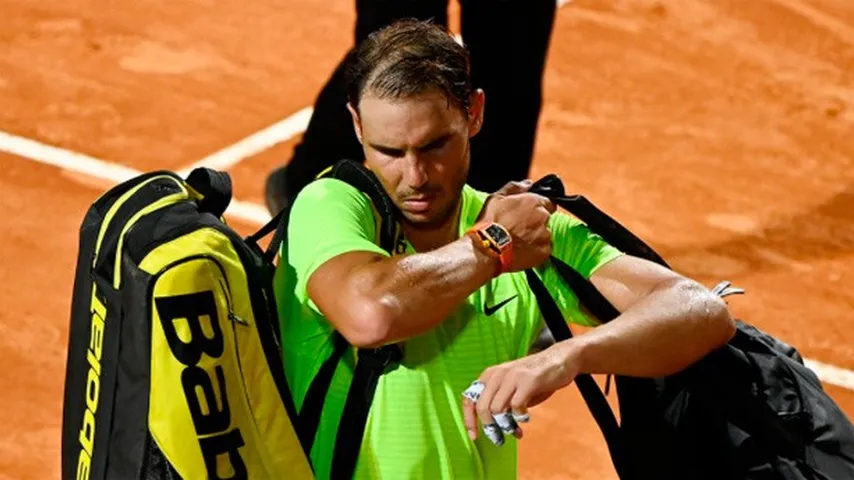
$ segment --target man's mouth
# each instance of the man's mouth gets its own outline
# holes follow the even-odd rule
[[[406,210],[415,213],[419,213],[426,212],[430,207],[432,203],[435,199],[437,195],[420,195],[406,198],[403,203]]]

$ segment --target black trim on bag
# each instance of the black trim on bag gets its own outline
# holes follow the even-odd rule
[[[156,176],[168,175],[178,178],[172,171],[159,170],[143,174],[113,187],[107,191],[93,203],[90,209],[96,210],[101,217],[105,217],[108,210],[122,195],[144,182]]]
[[[63,397],[61,455],[62,479],[76,479],[78,466],[80,446],[79,441],[80,432],[86,407],[84,396],[87,387],[89,366],[87,358],[91,339],[91,307],[93,282],[91,278],[91,268],[94,257],[95,245],[102,218],[98,210],[90,208],[87,212],[82,224],[79,237],[79,252],[73,290],[71,312],[69,323],[69,335]]]
[[[110,453],[105,474],[105,479],[120,478],[137,478],[142,467],[148,430],[149,393],[150,389],[151,324],[148,306],[150,298],[145,295],[151,276],[134,265],[126,254],[121,257],[121,304],[123,309],[120,337],[120,352],[116,360],[118,372],[118,377],[113,402],[118,406],[109,438]]]
[[[165,196],[157,189],[166,190],[158,181],[144,186],[116,209],[108,224],[104,225],[106,215],[121,197],[132,189],[157,176],[167,175],[172,179],[178,178],[169,172],[158,171],[142,175],[112,188],[96,200],[87,211],[80,229],[79,251],[73,296],[63,401],[62,452],[62,478],[75,478],[81,463],[77,460],[81,449],[80,439],[87,408],[85,397],[87,393],[89,371],[94,368],[97,375],[98,387],[97,409],[94,413],[92,451],[88,472],[91,479],[104,478],[112,453],[109,440],[112,435],[116,397],[121,369],[118,362],[123,324],[121,293],[112,288],[118,238],[128,221],[149,198]],[[106,310],[101,341],[101,357],[96,369],[88,358],[93,321],[91,308],[93,287],[97,292],[96,297]],[[96,243],[103,227],[105,231],[100,247]]]
[[[183,187],[180,178],[173,176],[166,178],[153,180],[136,192],[119,207],[106,228],[95,264],[94,271],[112,284],[114,280],[114,263],[116,258],[118,245],[123,230],[130,219],[142,209],[167,196],[181,192]]]

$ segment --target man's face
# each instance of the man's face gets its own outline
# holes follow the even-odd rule
[[[360,100],[358,112],[350,105],[357,135],[363,145],[367,166],[376,174],[395,204],[401,211],[406,222],[414,227],[427,229],[441,226],[454,217],[469,168],[469,139],[480,130],[483,108],[483,92],[473,94],[468,114],[449,102],[441,92],[429,91],[413,97],[398,99],[377,98],[368,89]]]

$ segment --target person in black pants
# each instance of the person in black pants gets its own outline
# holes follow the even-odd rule
[[[556,8],[555,0],[459,0],[461,5],[461,27],[463,40],[470,53],[473,86],[484,90],[487,99],[486,106],[489,112],[481,131],[471,141],[471,165],[468,184],[481,191],[494,192],[508,182],[527,178],[532,158],[538,121],[542,100],[542,79]],[[273,171],[266,181],[265,195],[268,209],[274,214],[290,203],[301,189],[326,168],[344,158],[363,160],[364,154],[355,134],[350,114],[346,107],[347,100],[344,83],[344,61],[342,60],[318,96],[310,122],[300,144],[296,146],[290,163]],[[356,0],[357,17],[355,39],[357,44],[371,33],[399,19],[410,18],[429,20],[448,28],[447,0]]]

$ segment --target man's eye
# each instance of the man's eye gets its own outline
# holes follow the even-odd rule
[[[438,150],[444,147],[447,143],[447,139],[442,139],[438,140],[431,143],[422,148],[422,151],[433,151]]]
[[[383,154],[390,157],[397,158],[403,157],[405,153],[404,152],[403,150],[397,149],[381,148],[377,148],[378,151]]]

